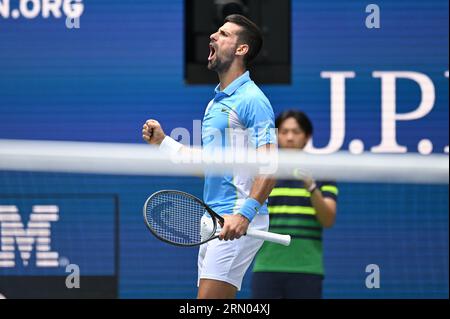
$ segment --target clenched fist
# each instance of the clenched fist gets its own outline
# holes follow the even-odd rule
[[[158,122],[154,120],[147,120],[145,124],[143,126],[142,135],[144,140],[148,143],[154,145],[160,145],[166,136],[159,122]]]

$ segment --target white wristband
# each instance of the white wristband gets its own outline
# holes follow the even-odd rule
[[[168,156],[172,156],[177,154],[180,149],[181,149],[183,145],[175,140],[168,136],[166,136],[162,142],[159,147],[159,150],[164,154]]]

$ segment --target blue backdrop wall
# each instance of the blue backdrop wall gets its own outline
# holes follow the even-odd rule
[[[212,98],[214,85],[187,86],[184,81],[184,1],[140,0],[127,1],[109,0],[85,1],[79,29],[66,29],[64,18],[20,18],[5,17],[5,0],[0,15],[0,139],[38,139],[141,143],[140,132],[143,122],[149,118],[158,118],[168,132],[177,127],[192,129],[193,120],[201,120],[207,102]],[[366,150],[381,143],[382,134],[382,88],[380,80],[372,72],[391,71],[419,72],[433,83],[435,98],[432,109],[416,119],[397,123],[396,137],[399,145],[406,146],[409,152],[417,152],[420,141],[426,138],[433,144],[433,153],[448,153],[448,10],[448,1],[377,1],[381,11],[381,29],[368,29],[365,24],[367,3],[358,0],[334,1],[292,0],[292,81],[290,85],[262,85],[276,113],[288,108],[301,108],[312,117],[315,127],[314,147],[326,147],[330,138],[330,80],[322,76],[320,72],[354,72],[354,77],[346,81],[346,115],[345,138],[339,150],[347,150],[354,139],[362,140]],[[368,184],[341,184],[337,225],[325,234],[325,258],[326,264],[325,297],[339,298],[344,297],[448,297],[448,186]],[[119,273],[119,297],[195,297],[196,269],[196,250],[172,248],[158,242],[148,234],[142,220],[141,207],[149,193],[164,188],[187,190],[201,196],[203,180],[192,178],[85,176],[66,174],[46,174],[11,172],[0,172],[0,205],[17,205],[24,221],[28,221],[31,205],[38,205],[40,200],[23,201],[32,195],[71,194],[110,194],[119,197],[119,240],[116,253],[110,244],[116,235],[111,226],[99,227],[107,223],[114,223],[114,207],[106,200],[98,204],[100,208],[92,208],[90,201],[71,202],[59,199],[60,221],[52,227],[52,248],[72,262],[84,265],[88,274],[109,273],[114,269]],[[423,91],[417,82],[400,78],[397,83],[396,113],[410,112],[416,109],[424,98],[430,97],[430,90]],[[365,267],[370,264],[380,265],[383,286],[379,289],[367,289]],[[0,268],[0,275],[39,275],[43,269],[30,267]],[[103,246],[79,249],[89,244],[72,245],[73,240],[94,242],[93,237]],[[250,273],[246,278],[241,297],[249,297]],[[64,274],[63,268],[45,270],[48,275]],[[63,232],[71,220],[80,230]],[[85,230],[82,225],[89,222],[99,226]],[[11,10],[18,8],[19,1],[10,1]],[[118,267],[111,267],[115,254],[118,259]],[[105,246],[104,256],[97,254]]]

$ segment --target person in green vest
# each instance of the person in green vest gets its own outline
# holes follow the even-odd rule
[[[270,220],[270,231],[285,234],[291,235],[292,239],[290,246],[286,247],[281,245],[265,242],[256,257],[252,277],[252,297],[258,299],[322,299],[322,287],[324,275],[322,235],[323,229],[332,227],[335,223],[337,204],[338,189],[335,182],[329,181],[316,181],[308,174],[299,170],[296,180],[278,180],[269,198],[268,204]],[[310,120],[303,112],[295,110],[289,110],[282,113],[276,120],[278,131],[279,148],[302,150],[313,135],[313,126]]]

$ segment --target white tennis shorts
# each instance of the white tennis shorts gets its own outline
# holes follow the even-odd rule
[[[248,268],[252,262],[256,254],[263,244],[263,240],[256,239],[246,236],[242,236],[241,238],[230,241],[215,239],[200,246],[198,257],[198,281],[197,285],[198,287],[201,279],[212,279],[226,282],[234,286],[240,291],[243,278]],[[269,227],[269,215],[256,215],[248,227],[250,228],[267,231]],[[211,218],[204,217],[210,222]],[[220,230],[220,225],[217,226]]]

